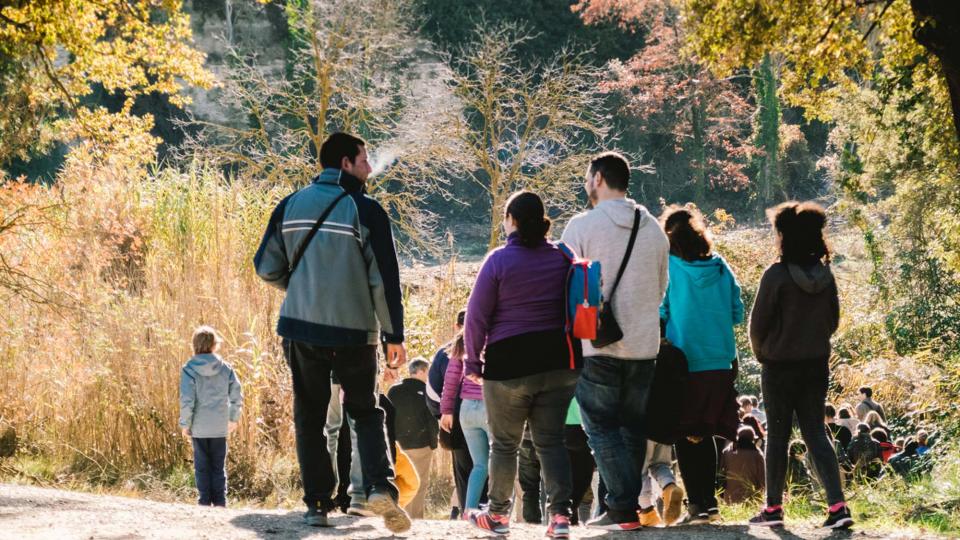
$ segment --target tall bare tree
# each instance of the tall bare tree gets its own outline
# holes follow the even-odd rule
[[[478,26],[473,41],[450,61],[454,71],[452,85],[462,108],[455,121],[457,139],[465,152],[462,157],[470,178],[482,186],[488,193],[491,218],[488,247],[493,248],[499,240],[499,222],[497,214],[513,191],[523,188],[537,190],[554,212],[568,212],[573,208],[577,190],[591,154],[610,133],[602,95],[596,90],[602,74],[599,69],[586,63],[582,55],[563,50],[547,63],[532,67],[524,66],[517,55],[517,46],[529,37],[515,26],[502,26],[490,29]]]

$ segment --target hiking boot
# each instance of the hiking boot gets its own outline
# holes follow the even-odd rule
[[[592,528],[613,531],[628,531],[640,529],[642,526],[639,520],[639,515],[633,519],[623,522],[618,522],[611,518],[608,512],[604,514],[592,520],[587,522],[586,526]]]
[[[716,507],[710,507],[707,511],[709,522],[712,523],[720,522],[722,520],[719,509]]]
[[[400,507],[392,496],[382,493],[372,493],[367,500],[367,509],[378,515],[383,517],[385,527],[393,533],[401,533],[410,529],[411,525],[411,519],[404,510]]]
[[[307,512],[304,514],[303,518],[306,525],[314,527],[331,527],[327,516],[327,512],[314,507],[315,508],[308,508]]]
[[[470,512],[467,518],[473,526],[489,534],[496,535],[504,535],[509,534],[509,520],[508,516],[495,514],[487,510],[483,511],[476,511]]]
[[[640,511],[639,516],[639,521],[642,527],[657,527],[662,525],[663,523],[655,507],[650,507],[649,509]]]
[[[850,511],[845,503],[841,508],[831,513],[830,511],[827,519],[822,526],[823,528],[832,529],[846,529],[851,527],[854,523]]]
[[[671,483],[664,488],[662,493],[663,507],[663,522],[668,526],[672,525],[678,521],[681,515],[684,492],[681,488],[674,483]]]
[[[546,534],[547,538],[562,539],[568,539],[570,536],[570,521],[568,517],[563,515],[558,514],[553,516],[547,529]]]
[[[749,520],[749,525],[753,526],[782,527],[784,523],[783,512],[781,507],[777,507],[776,509],[769,509],[765,508],[756,516]]]

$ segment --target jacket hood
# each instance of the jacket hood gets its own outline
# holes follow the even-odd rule
[[[222,359],[216,354],[209,353],[196,355],[189,360],[184,369],[197,375],[206,377],[216,375],[221,369],[225,365]]]
[[[810,267],[802,267],[792,263],[788,263],[787,267],[791,277],[796,284],[803,290],[808,293],[815,294],[820,292],[827,288],[833,282],[834,278],[828,265],[821,264],[817,264]]]
[[[628,198],[622,199],[614,199],[601,202],[596,206],[596,210],[600,211],[609,218],[612,222],[618,226],[629,230],[633,228],[635,209],[640,209],[640,218],[639,229],[652,224],[658,227],[653,217],[645,207]]]
[[[713,285],[723,277],[725,265],[723,260],[718,254],[712,254],[710,259],[698,261],[687,261],[674,255],[670,255],[670,259],[671,263],[682,269],[694,284],[699,287],[707,287]]]

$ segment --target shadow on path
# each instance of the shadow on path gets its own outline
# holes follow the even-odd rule
[[[367,532],[375,529],[370,524],[359,523],[360,519],[351,516],[337,515],[330,518],[331,527],[324,528],[307,526],[303,521],[301,512],[290,512],[283,515],[259,513],[250,513],[237,516],[229,521],[234,526],[254,532],[259,538],[275,540],[301,539],[313,536],[350,538],[361,532]]]

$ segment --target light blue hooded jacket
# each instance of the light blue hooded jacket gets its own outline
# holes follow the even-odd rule
[[[741,290],[736,278],[724,259],[715,253],[710,259],[699,261],[686,261],[672,254],[669,258],[669,280],[666,293],[660,308],[660,318],[666,321],[666,338],[686,354],[689,372],[730,369],[737,355],[733,326],[744,321],[744,306],[741,299]]]
[[[194,355],[182,368],[180,387],[180,427],[189,429],[193,438],[213,438],[226,437],[228,432],[228,422],[235,422],[239,419],[243,399],[241,386],[232,367],[214,353]]]

